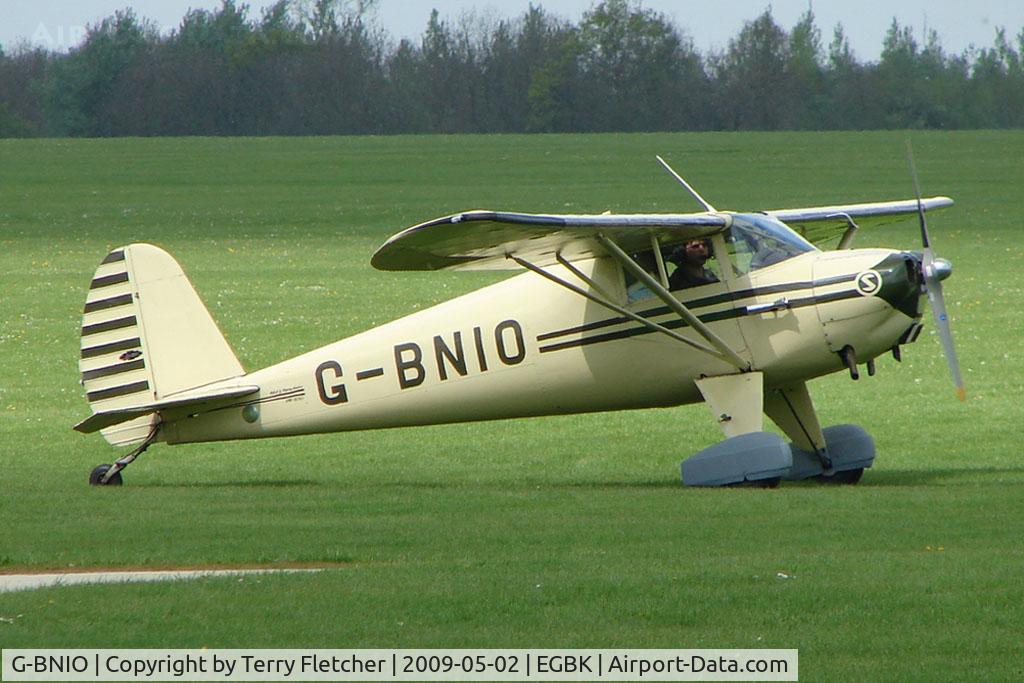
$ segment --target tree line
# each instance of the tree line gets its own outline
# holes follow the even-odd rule
[[[433,12],[419,41],[394,41],[373,22],[373,0],[280,0],[252,18],[246,5],[224,0],[218,10],[190,10],[176,29],[165,35],[127,9],[89,27],[81,44],[65,53],[26,47],[0,53],[0,136],[263,135],[726,130],[801,130],[917,128],[1003,128],[1024,126],[1024,30],[1012,37],[999,28],[991,47],[947,54],[934,30],[919,43],[911,29],[892,20],[877,61],[861,62],[853,53],[840,24],[826,45],[810,8],[789,31],[777,23],[770,8],[744,25],[724,49],[701,54],[686,33],[662,15],[633,0],[601,0],[573,24],[533,5],[518,18],[487,21],[469,16],[453,23]]]

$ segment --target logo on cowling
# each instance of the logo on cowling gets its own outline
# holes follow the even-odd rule
[[[883,282],[882,276],[876,270],[867,270],[857,275],[855,283],[858,293],[864,296],[872,296],[878,293],[882,286]]]

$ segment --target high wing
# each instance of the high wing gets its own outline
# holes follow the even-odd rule
[[[611,239],[624,251],[630,253],[650,249],[652,235],[664,246],[714,234],[728,226],[731,221],[727,213],[651,214],[534,214],[477,210],[459,213],[431,220],[409,228],[391,237],[372,255],[371,264],[379,270],[397,271],[420,270],[507,270],[521,267],[509,257],[515,256],[542,267],[556,263],[559,256],[567,260],[605,256],[608,252],[595,238],[600,234]],[[917,200],[895,201],[764,211],[790,226],[812,243],[819,244],[840,236],[848,227],[847,215],[863,228],[899,221],[917,213]],[[925,211],[951,206],[954,201],[946,197],[933,197],[922,200]]]
[[[763,212],[784,222],[810,242],[818,245],[831,239],[839,237],[849,226],[846,216],[851,217],[859,227],[870,227],[895,222],[916,215],[918,208],[916,199],[906,200],[804,208],[774,210]],[[922,199],[922,204],[925,211],[940,209],[953,205],[953,200],[947,197],[939,196]]]
[[[596,238],[600,234],[614,241],[623,251],[634,252],[650,249],[652,236],[656,236],[663,246],[719,232],[729,224],[729,217],[715,213],[655,214],[546,215],[478,210],[465,212],[439,218],[411,227],[391,237],[372,255],[371,264],[377,269],[390,271],[455,269],[462,270],[507,270],[521,267],[509,257],[515,256],[542,267],[556,263],[559,256],[568,261],[608,255]]]

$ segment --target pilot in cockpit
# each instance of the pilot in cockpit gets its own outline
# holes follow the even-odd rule
[[[706,268],[706,264],[711,255],[711,248],[707,239],[692,239],[675,249],[669,257],[669,261],[676,264],[676,268],[669,278],[669,290],[674,291],[680,289],[698,286],[719,281],[718,277],[710,270]]]

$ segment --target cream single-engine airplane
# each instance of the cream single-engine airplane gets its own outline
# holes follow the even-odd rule
[[[159,247],[138,243],[114,249],[103,259],[89,288],[81,332],[80,375],[93,415],[74,427],[84,433],[99,431],[111,444],[137,446],[122,458],[92,470],[91,484],[122,484],[122,470],[153,442],[174,444],[679,405],[705,401],[726,438],[681,462],[682,481],[689,486],[777,485],[780,479],[855,483],[876,457],[873,439],[855,424],[821,428],[806,385],[812,378],[843,370],[857,380],[861,364],[873,375],[877,356],[890,352],[899,360],[902,345],[915,341],[922,328],[921,298],[927,294],[958,392],[964,394],[939,283],[952,273],[949,262],[932,255],[924,212],[953,205],[944,197],[831,206],[744,213],[714,209],[658,156],[664,166],[704,208],[701,212],[677,214],[546,215],[472,210],[421,223],[392,236],[374,254],[370,263],[381,271],[519,269],[527,272],[253,373],[245,371],[176,261]],[[915,216],[920,220],[923,251],[851,248],[859,228]],[[701,285],[677,287],[672,266],[686,243],[696,250],[709,249]],[[766,414],[791,441],[763,428]],[[822,252],[815,245],[837,238],[838,249]]]

